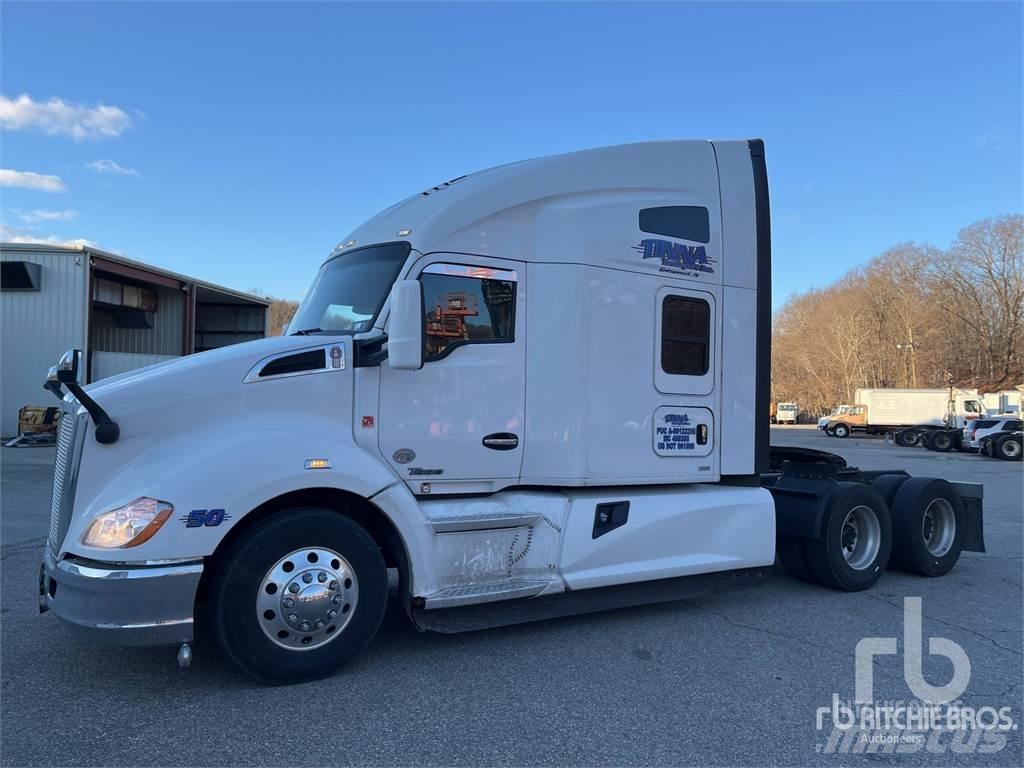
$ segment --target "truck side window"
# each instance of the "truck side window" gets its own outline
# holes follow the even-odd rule
[[[639,227],[642,232],[704,243],[710,242],[710,224],[708,208],[698,206],[663,206],[663,207],[641,209],[639,213]]]
[[[709,365],[710,325],[710,306],[706,300],[670,295],[663,298],[661,340],[661,367],[667,374],[701,376],[707,373]]]
[[[491,277],[477,277],[438,272],[426,271],[420,277],[423,293],[425,345],[424,362],[443,358],[458,346],[476,343],[514,343],[516,281],[514,277],[508,280]],[[467,271],[473,268],[453,267],[452,270]],[[494,270],[477,270],[485,273]]]

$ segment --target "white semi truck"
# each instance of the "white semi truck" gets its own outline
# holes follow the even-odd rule
[[[894,473],[861,473],[830,453],[769,448],[770,246],[767,175],[761,141],[665,142],[609,147],[512,164],[447,181],[387,209],[346,237],[320,268],[286,335],[206,352],[80,387],[78,354],[72,350],[51,370],[46,387],[63,396],[49,533],[40,573],[40,605],[77,633],[113,643],[174,645],[187,664],[196,622],[205,622],[222,651],[243,671],[269,684],[305,680],[331,673],[371,642],[386,609],[389,567],[398,572],[398,601],[419,629],[450,632],[693,596],[709,591],[761,584],[778,558],[792,573],[840,590],[869,589],[890,563],[931,577],[949,572],[964,549],[983,550],[980,487]]]

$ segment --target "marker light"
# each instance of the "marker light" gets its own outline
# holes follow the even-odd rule
[[[397,236],[400,237],[406,237],[410,235],[411,235],[412,230],[410,229],[402,229],[397,232]]]
[[[87,546],[106,548],[123,548],[137,546],[152,538],[173,512],[173,504],[148,497],[141,497],[121,507],[98,515],[90,525],[82,539],[82,543]]]
[[[304,463],[304,468],[308,470],[321,469],[328,469],[332,468],[331,460],[319,458],[320,459],[307,459]]]

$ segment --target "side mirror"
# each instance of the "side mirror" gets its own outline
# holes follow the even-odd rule
[[[423,363],[423,307],[421,287],[418,280],[403,280],[395,283],[392,289],[387,345],[389,365],[397,370],[419,370]]]
[[[72,383],[77,383],[79,380],[79,362],[81,355],[81,351],[76,349],[66,351],[59,361],[56,367],[56,377],[58,381],[65,384]]]
[[[54,394],[59,400],[63,400],[63,394],[61,382],[58,378],[57,366],[50,366],[46,379],[43,386],[47,390]]]

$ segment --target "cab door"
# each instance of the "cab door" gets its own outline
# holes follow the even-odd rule
[[[415,264],[410,278],[420,281],[423,303],[423,367],[411,372],[381,366],[378,440],[381,453],[415,494],[435,494],[492,491],[518,482],[522,466],[525,395],[525,271],[518,262],[456,254],[431,254]]]

